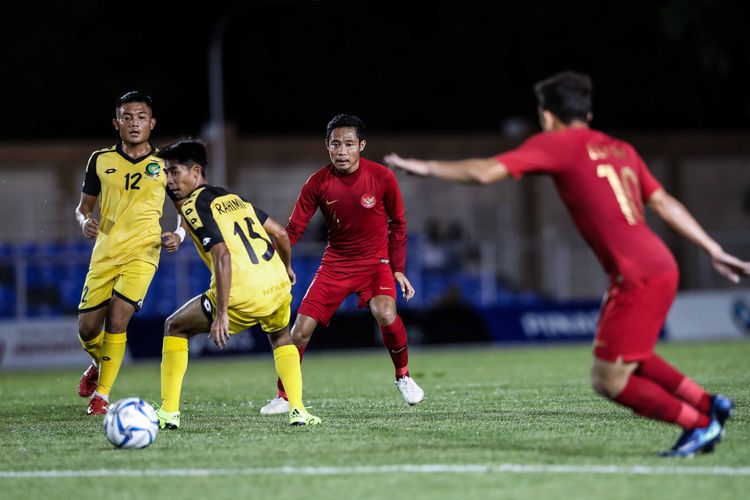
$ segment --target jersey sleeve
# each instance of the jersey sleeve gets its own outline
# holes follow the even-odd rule
[[[314,175],[306,181],[302,188],[286,228],[292,247],[301,238],[311,218],[314,214],[318,207],[317,188]]]
[[[96,171],[96,165],[99,154],[100,153],[96,152],[91,155],[87,165],[85,177],[82,186],[82,192],[92,196],[98,196],[101,191],[101,183]]]
[[[641,192],[641,200],[646,203],[653,193],[662,187],[661,183],[654,177],[641,157],[633,149],[633,153],[636,159],[637,171]]]
[[[214,218],[211,208],[211,203],[216,196],[214,193],[205,190],[198,195],[196,200],[195,207],[190,207],[184,210],[184,216],[190,228],[197,237],[204,251],[208,252],[215,244],[225,242]]]
[[[395,175],[391,170],[386,170],[386,174],[384,178],[384,206],[388,220],[388,236],[389,256],[391,267],[394,272],[404,272],[406,264],[406,251],[407,231],[404,206],[402,197],[398,183]]]
[[[256,216],[260,224],[263,225],[269,217],[267,213],[261,209],[257,207],[253,206]]]
[[[557,140],[557,134],[551,133],[538,133],[531,137],[518,147],[513,150],[496,155],[497,161],[505,165],[512,176],[519,179],[524,173],[553,173],[558,169],[564,159],[566,152],[564,145]]]

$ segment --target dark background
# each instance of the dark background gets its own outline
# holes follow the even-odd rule
[[[747,130],[750,117],[748,10],[743,1],[693,1],[685,0],[612,2],[590,1],[543,2],[495,1],[471,2],[403,2],[243,2],[231,12],[224,45],[226,120],[242,134],[322,133],[330,116],[343,111],[361,115],[371,132],[499,132],[508,116],[535,119],[533,82],[566,68],[589,72],[595,81],[595,125],[602,129],[632,131],[695,130]],[[198,8],[186,7],[186,2],[124,2],[68,1],[48,3],[4,1],[0,33],[2,45],[3,116],[0,141],[108,135],[115,97],[135,87],[153,94],[161,134],[200,134],[208,118],[208,44],[214,24],[234,2],[201,2]]]

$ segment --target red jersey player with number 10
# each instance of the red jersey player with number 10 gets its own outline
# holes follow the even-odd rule
[[[396,311],[396,281],[406,301],[414,295],[414,289],[404,273],[406,261],[406,225],[403,202],[395,175],[389,168],[359,156],[366,146],[364,124],[357,116],[341,114],[335,117],[328,123],[325,144],[332,162],[320,169],[308,179],[302,189],[286,229],[292,245],[296,244],[314,213],[319,209],[326,219],[328,231],[328,242],[319,268],[301,304],[292,331],[292,337],[301,357],[317,324],[328,325],[332,316],[346,297],[354,292],[359,298],[359,307],[369,307],[380,328],[385,347],[389,350],[395,369],[397,387],[408,404],[415,405],[423,400],[424,392],[409,375],[406,329]],[[278,396],[261,409],[261,414],[267,415],[288,412],[290,407],[280,380]]]
[[[528,173],[544,173],[551,176],[561,197],[581,234],[591,247],[610,278],[610,285],[602,310],[595,338],[592,384],[599,393],[645,417],[679,425],[684,431],[674,446],[664,456],[688,456],[712,451],[721,438],[724,425],[733,412],[733,402],[723,395],[711,395],[656,354],[654,348],[660,331],[677,290],[678,276],[677,266],[669,250],[647,225],[644,216],[645,203],[669,225],[705,251],[718,271],[733,282],[750,274],[750,264],[726,253],[702,228],[684,206],[662,188],[631,145],[590,128],[592,84],[587,75],[565,71],[539,83],[535,87],[543,133],[534,135],[518,148],[495,157],[451,162],[408,160],[393,154],[385,158],[390,165],[421,175],[432,175],[451,180],[486,184]]]

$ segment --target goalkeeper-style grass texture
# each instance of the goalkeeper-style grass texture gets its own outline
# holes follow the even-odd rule
[[[681,432],[675,427],[640,418],[594,394],[588,381],[591,358],[589,346],[531,348],[499,347],[411,349],[411,374],[426,391],[425,402],[410,408],[394,386],[390,358],[381,350],[347,353],[306,353],[303,367],[305,404],[324,423],[313,428],[290,428],[286,415],[259,416],[258,409],[276,394],[273,359],[269,356],[219,358],[208,361],[191,360],[182,392],[182,427],[176,431],[163,431],[149,448],[142,450],[117,450],[104,437],[101,417],[89,417],[75,390],[80,370],[0,373],[0,490],[2,498],[230,498],[319,499],[342,498],[434,499],[457,498],[617,498],[702,499],[743,498],[750,489],[750,341],[658,345],[658,352],[711,391],[729,395],[737,403],[737,412],[716,452],[690,460],[657,458],[657,453],[670,448]],[[154,361],[123,366],[114,397],[136,396],[159,401],[159,362]]]

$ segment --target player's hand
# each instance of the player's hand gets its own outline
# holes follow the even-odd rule
[[[84,236],[89,239],[93,239],[97,236],[98,232],[98,220],[92,217],[87,217],[81,224],[81,228]]]
[[[727,253],[720,249],[712,254],[710,256],[713,267],[722,275],[730,281],[734,283],[739,283],[741,277],[746,277],[750,276],[750,262],[743,261]]]
[[[217,310],[216,316],[211,326],[209,337],[216,345],[219,349],[223,349],[228,344],[230,336],[229,333],[229,320],[226,312],[218,312]]]
[[[180,236],[173,232],[166,231],[161,234],[162,247],[168,252],[171,253],[177,251],[181,243]]]
[[[401,289],[403,297],[408,301],[415,295],[415,291],[413,287],[408,279],[403,273],[399,272],[394,272],[393,276],[396,281],[399,285]]]
[[[405,159],[394,153],[384,156],[384,162],[389,166],[393,168],[398,168],[406,171],[410,173],[422,176],[425,176],[429,174],[429,169],[426,162],[413,159]]]
[[[296,283],[296,274],[291,267],[287,267],[287,273],[292,285],[295,285]]]

